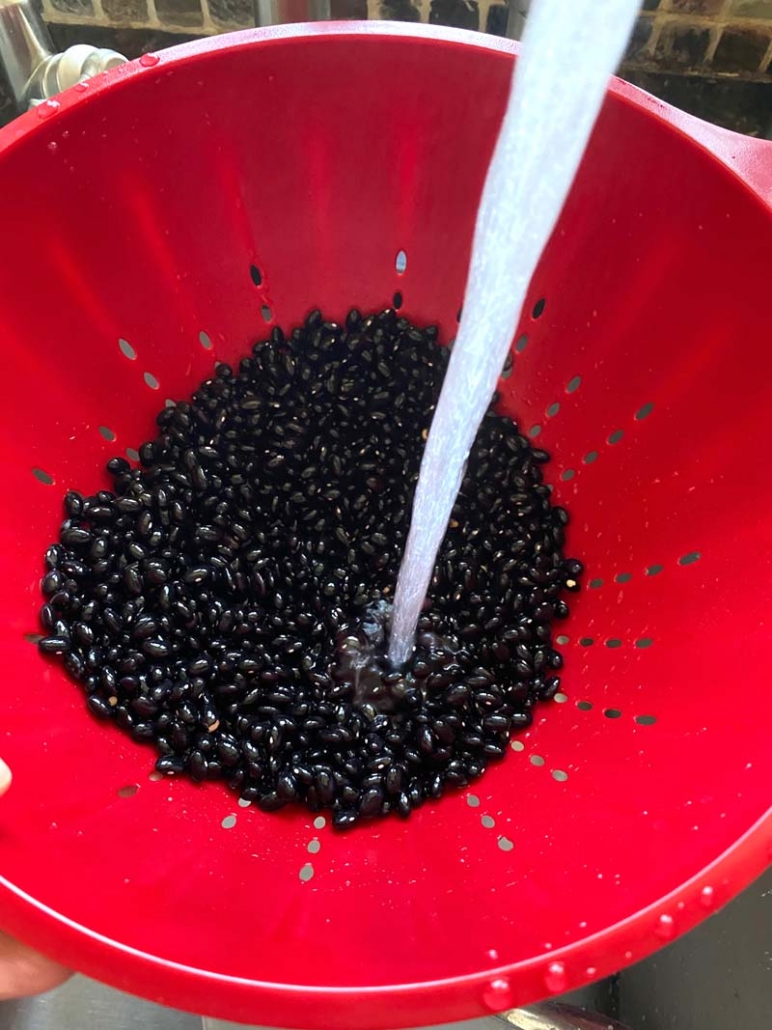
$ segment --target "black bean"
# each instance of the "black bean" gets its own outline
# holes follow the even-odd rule
[[[75,527],[70,527],[61,531],[61,538],[62,542],[69,547],[77,548],[81,548],[91,543],[92,539],[90,532],[84,529]]]
[[[170,775],[182,773],[185,768],[185,760],[183,757],[174,755],[166,755],[159,758],[155,764],[157,771]]]
[[[128,475],[131,471],[131,465],[124,457],[114,457],[108,461],[106,467],[109,474],[116,476],[121,476]]]
[[[162,658],[168,656],[171,652],[171,648],[166,641],[158,638],[143,640],[142,647],[142,651],[149,656],[156,658]]]
[[[112,718],[114,714],[114,709],[105,699],[95,694],[90,694],[87,699],[87,706],[92,713],[99,718],[104,719]]]
[[[40,640],[38,646],[42,652],[52,654],[60,654],[69,651],[71,645],[68,637],[54,636],[49,636]]]

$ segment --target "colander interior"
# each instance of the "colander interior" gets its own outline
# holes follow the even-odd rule
[[[113,453],[135,455],[166,398],[184,398],[221,361],[235,360],[276,323],[290,329],[317,305],[331,318],[390,305],[399,292],[405,315],[454,337],[476,205],[506,94],[512,54],[488,42],[402,32],[359,35],[337,34],[228,38],[147,62],[0,133],[0,302],[3,357],[0,445],[4,482],[0,624],[4,662],[0,751],[15,771],[14,788],[0,808],[0,922],[99,978],[176,1005],[276,1025],[385,1027],[460,1018],[568,988],[625,964],[688,927],[746,882],[766,859],[760,830],[744,844],[745,864],[703,872],[752,830],[768,809],[772,758],[766,722],[769,659],[768,415],[772,400],[766,305],[772,238],[769,214],[744,186],[690,140],[628,98],[609,97],[572,196],[532,286],[528,309],[513,343],[513,373],[501,382],[502,406],[550,454],[554,496],[572,512],[568,551],[586,562],[584,588],[558,632],[566,660],[562,692],[512,744],[512,753],[471,788],[420,809],[406,824],[390,818],[341,836],[304,810],[272,815],[241,807],[221,786],[156,779],[151,751],[92,721],[78,689],[34,648],[43,549],[56,533],[63,491],[107,486],[101,467]]]

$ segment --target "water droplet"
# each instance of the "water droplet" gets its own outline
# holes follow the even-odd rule
[[[562,962],[556,961],[550,964],[545,975],[545,985],[548,991],[555,994],[564,992],[567,988],[567,979],[565,967]]]
[[[36,110],[37,116],[40,120],[44,120],[50,117],[60,109],[60,103],[52,98],[37,105]]]
[[[586,974],[588,978],[593,979],[597,976],[597,972],[598,972],[596,967],[591,966],[586,969]]]
[[[707,884],[700,892],[700,904],[707,909],[712,909],[715,905],[715,893],[713,887]]]
[[[47,144],[47,148],[50,152],[54,153],[58,150],[58,145],[55,141],[51,141]]]
[[[147,53],[140,56],[138,63],[144,67],[152,67],[158,64],[160,59],[157,54],[151,53]]]
[[[500,1012],[512,1006],[513,1002],[513,998],[511,988],[509,982],[506,978],[497,978],[489,983],[484,990],[483,995],[483,1002],[492,1012]]]
[[[82,93],[88,90],[88,81],[79,81],[73,87],[76,92]]]
[[[488,958],[494,961],[497,961],[499,957],[499,952],[495,949],[489,949],[487,953]]]
[[[675,924],[672,916],[668,914],[664,914],[660,916],[655,929],[655,933],[660,939],[669,940],[673,938],[675,934]]]
[[[624,954],[624,959],[628,962],[632,960],[633,956],[632,952],[628,950]]]

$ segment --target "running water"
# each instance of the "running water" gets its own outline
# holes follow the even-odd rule
[[[491,399],[516,329],[530,280],[561,211],[604,98],[608,81],[621,57],[641,0],[535,0],[531,7],[507,108],[482,193],[476,224],[462,319],[427,442],[415,495],[411,525],[396,588],[388,655],[393,666],[403,665],[412,650],[417,622],[463,475],[463,469],[481,421]]]

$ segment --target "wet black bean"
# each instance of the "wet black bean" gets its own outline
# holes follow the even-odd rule
[[[99,718],[104,719],[112,718],[114,714],[114,709],[105,699],[95,694],[90,694],[87,699],[87,706],[92,713]]]
[[[57,636],[49,636],[40,640],[38,646],[42,652],[50,654],[61,654],[70,650],[70,641],[69,637]]]
[[[234,369],[222,364],[191,398],[157,414],[158,436],[141,444],[139,468],[116,456],[106,466],[115,490],[66,494],[60,537],[45,553],[42,651],[59,656],[70,676],[83,680],[89,708],[140,740],[155,740],[161,772],[188,773],[194,780],[219,779],[267,812],[293,802],[333,810],[333,825],[343,829],[361,819],[395,812],[402,817],[448,788],[466,786],[505,753],[508,735],[531,724],[535,702],[555,698],[562,658],[552,645],[552,621],[569,615],[562,591],[576,589],[583,565],[562,555],[568,513],[552,505],[539,467],[550,456],[534,449],[511,421],[491,410],[482,422],[438,560],[413,655],[403,670],[388,670],[384,656],[398,558],[404,547],[424,440],[436,403],[449,352],[437,345],[436,327],[421,331],[391,311],[365,317],[353,310],[342,329],[315,312],[286,338],[278,328]]]

